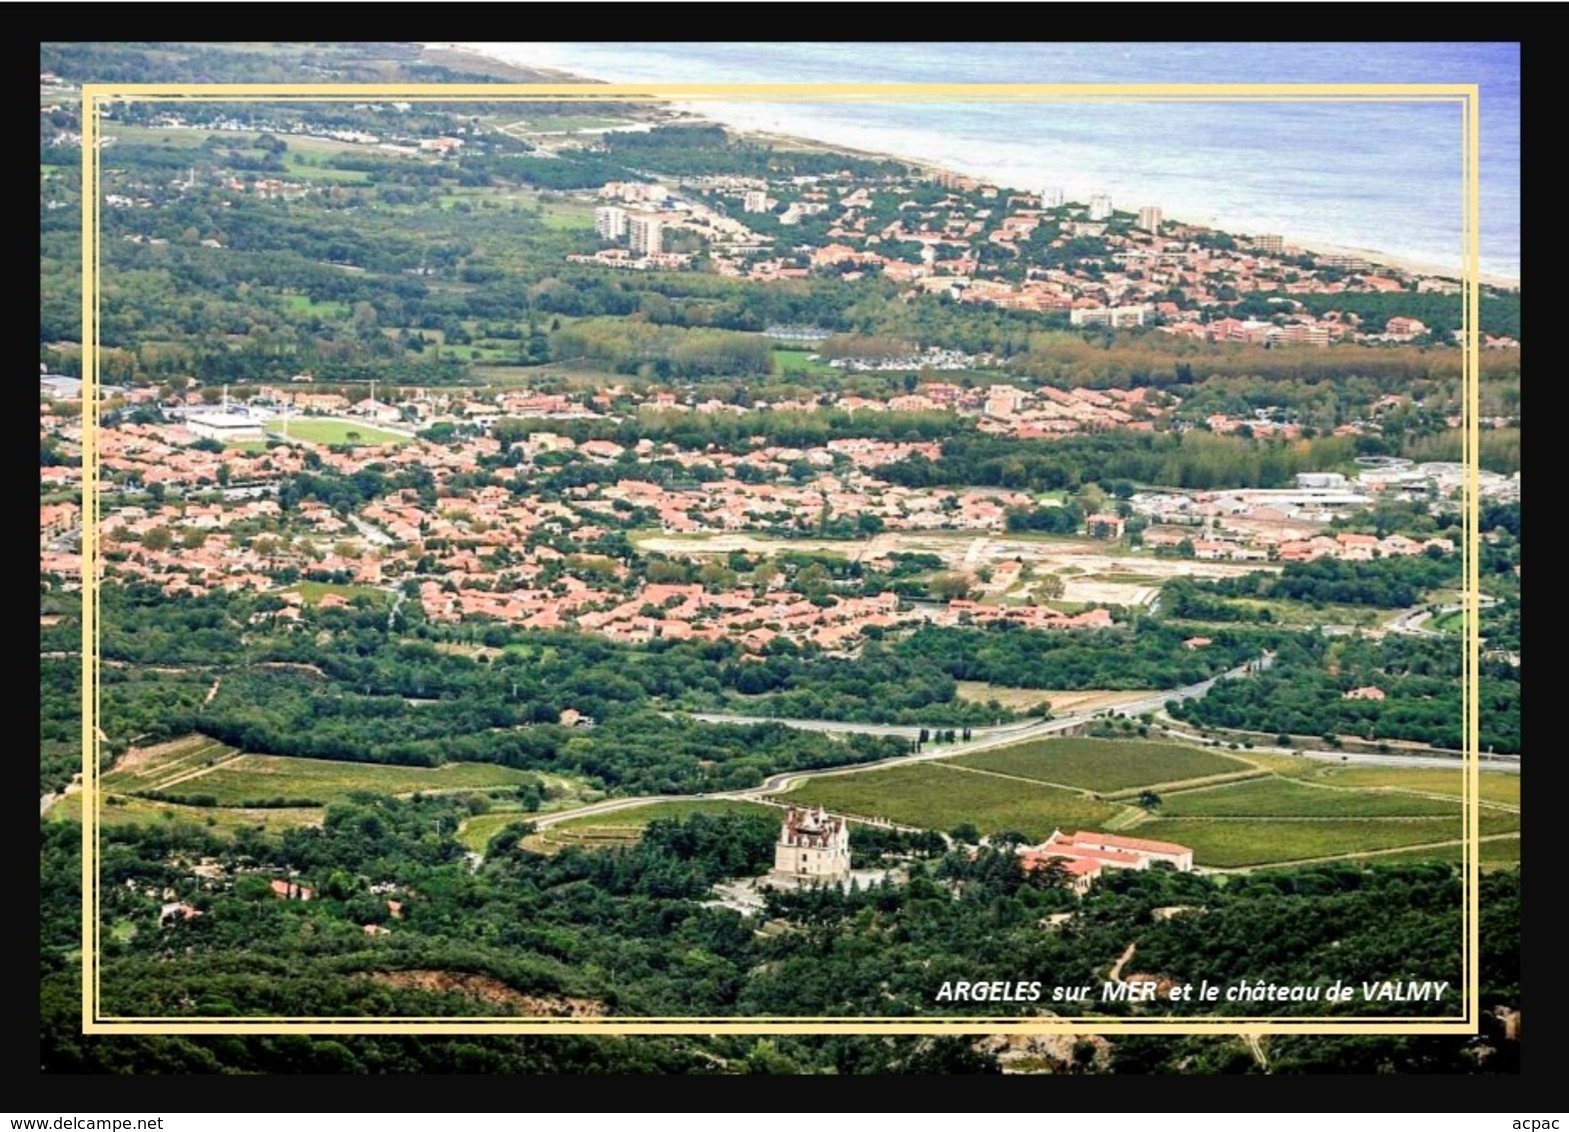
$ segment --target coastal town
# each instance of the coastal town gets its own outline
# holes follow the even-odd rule
[[[1006,946],[1067,984],[1165,986],[1255,973],[1204,939],[1279,938],[1279,977],[1462,978],[1450,922],[1465,861],[1500,908],[1517,899],[1520,834],[1520,288],[1506,279],[1479,283],[1473,354],[1460,275],[1269,232],[1230,232],[1167,215],[1158,179],[1140,199],[992,181],[893,156],[735,130],[661,104],[358,97],[332,104],[117,101],[99,120],[101,303],[81,327],[81,85],[105,59],[134,61],[155,82],[196,71],[220,81],[359,81],[393,73],[517,80],[517,69],[446,47],[395,45],[184,46],[166,55],[129,44],[50,47],[41,77],[40,818],[46,893],[75,891],[86,827],[95,852],[93,1008],[120,1017],[800,1018],[981,1013],[936,991]],[[80,1022],[81,908],[46,896],[45,976],[59,1029]],[[1496,1051],[1518,1047],[1518,993],[1490,984],[1486,1002]],[[1067,1004],[1073,1017],[1195,1014],[1170,996],[1161,1003]],[[1134,1053],[1111,1043],[1039,1056],[1052,1072]],[[830,1064],[792,1044],[793,1065]]]

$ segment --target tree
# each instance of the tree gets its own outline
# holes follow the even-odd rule
[[[168,550],[173,544],[173,534],[167,526],[159,526],[146,531],[142,539],[142,545],[149,550],[158,551]]]
[[[969,595],[972,581],[966,575],[956,572],[945,572],[934,576],[929,583],[929,590],[933,596],[941,600],[963,599]]]

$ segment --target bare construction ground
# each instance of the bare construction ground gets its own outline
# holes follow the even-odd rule
[[[1017,559],[1039,575],[1051,573],[1063,575],[1065,602],[1146,605],[1158,594],[1160,584],[1171,577],[1226,578],[1259,570],[1278,571],[1280,566],[1266,563],[1232,563],[1156,557],[1152,552],[1128,553],[1099,540],[1021,536],[962,531],[891,531],[860,540],[788,539],[745,533],[668,535],[648,534],[635,538],[640,550],[679,556],[708,557],[740,551],[773,555],[790,550],[839,555],[851,560],[873,559],[895,553],[933,554],[941,558],[948,569],[970,571]]]

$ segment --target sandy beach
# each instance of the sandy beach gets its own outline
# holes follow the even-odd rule
[[[1317,255],[1342,255],[1362,258],[1371,265],[1390,268],[1412,275],[1426,276],[1458,281],[1462,274],[1456,269],[1368,249],[1327,243],[1320,241],[1288,241],[1289,245]],[[1481,272],[1478,279],[1485,285],[1505,289],[1517,289],[1521,286],[1518,278]]]

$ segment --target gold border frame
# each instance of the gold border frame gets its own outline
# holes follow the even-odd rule
[[[1479,1030],[1479,713],[1478,706],[1479,462],[1479,84],[1457,84],[222,84],[83,83],[82,92],[82,454],[84,481],[82,552],[83,759],[82,788],[82,1027],[86,1034],[381,1034],[532,1034],[559,1033],[640,1034],[795,1033],[970,1035],[994,1034],[1473,1034]],[[1216,1016],[1196,1019],[985,1017],[882,1018],[878,1017],[681,1017],[614,1020],[471,1017],[418,1018],[144,1018],[104,1016],[98,1012],[98,649],[99,639],[97,430],[101,406],[98,391],[100,157],[98,113],[117,101],[351,101],[376,98],[426,102],[499,101],[653,102],[735,101],[1246,102],[1428,102],[1454,104],[1461,110],[1462,186],[1462,450],[1466,473],[1462,524],[1464,593],[1463,733],[1462,1014],[1428,1019]]]

